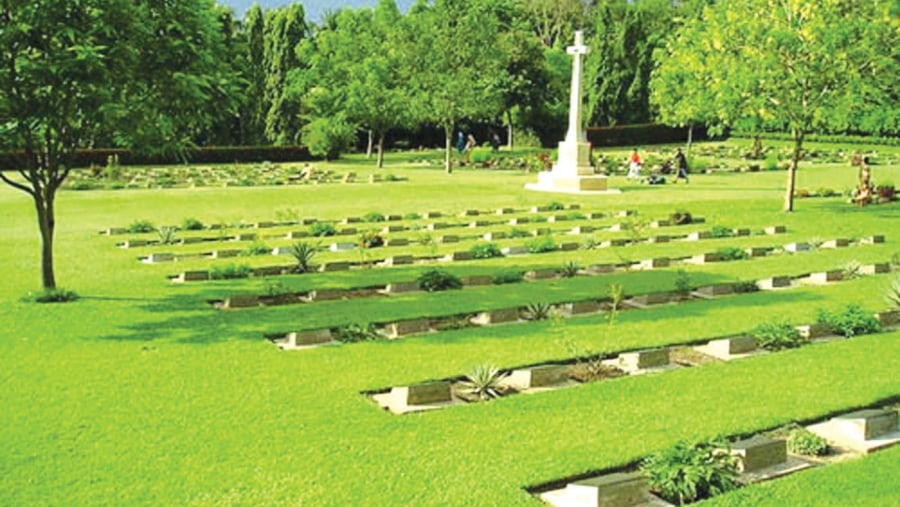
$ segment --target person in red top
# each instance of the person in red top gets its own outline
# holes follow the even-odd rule
[[[640,179],[640,174],[641,170],[642,160],[636,148],[632,153],[629,160],[630,160],[629,171],[626,179]]]

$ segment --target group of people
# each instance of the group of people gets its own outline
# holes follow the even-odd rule
[[[672,170],[672,163],[673,161],[677,171],[673,183],[677,183],[679,179],[684,179],[685,183],[689,183],[688,174],[688,166],[687,159],[681,148],[678,148],[672,162],[666,163],[659,172],[663,174],[669,174]],[[637,149],[634,149],[629,158],[629,167],[626,179],[639,181],[643,180],[641,176],[643,161]],[[650,174],[646,181],[651,184],[658,184],[665,183],[665,177],[658,174]]]

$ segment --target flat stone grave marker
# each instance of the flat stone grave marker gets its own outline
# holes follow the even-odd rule
[[[634,210],[622,210],[618,212],[617,212],[615,216],[617,217],[621,217],[622,218],[636,215],[638,213]]]
[[[784,250],[788,252],[794,253],[811,251],[812,247],[809,243],[799,242],[791,243],[784,246]]]
[[[464,286],[483,286],[492,285],[493,281],[492,277],[488,275],[470,275],[462,278],[462,282]]]
[[[751,257],[758,257],[767,256],[769,249],[764,247],[750,247],[743,250]]]
[[[330,329],[306,330],[288,333],[286,337],[286,344],[290,347],[297,347],[317,345],[332,342],[333,340]]]
[[[718,262],[720,259],[718,254],[714,252],[705,253],[696,255],[684,260],[685,263],[699,264],[703,264],[715,262]]]
[[[390,238],[386,241],[385,245],[389,247],[408,246],[410,241],[406,238]]]
[[[342,220],[338,223],[345,225],[355,223],[361,223],[362,219],[359,217],[347,217]]]
[[[669,267],[670,263],[670,259],[666,257],[657,258],[649,259],[641,261],[639,265],[641,268],[650,269]]]
[[[459,237],[455,235],[444,235],[437,238],[437,242],[442,244],[453,243],[459,242]]]
[[[697,241],[711,238],[711,234],[706,231],[696,231],[688,234],[685,240],[692,241]]]
[[[654,349],[621,354],[617,360],[619,366],[627,371],[633,371],[668,366],[670,363],[670,351],[666,348]]]
[[[127,233],[125,228],[117,227],[111,227],[100,231],[101,234],[108,235],[118,235]]]
[[[813,323],[815,324],[795,326],[802,338],[809,340],[823,337],[831,334],[831,329],[827,324],[821,323]]]
[[[755,338],[751,336],[740,336],[734,337],[712,340],[705,345],[696,347],[698,351],[717,358],[725,360],[733,359],[736,356],[742,356],[759,351],[757,342]]]
[[[900,324],[900,310],[889,310],[875,313],[874,316],[879,322],[883,326],[892,326]]]
[[[787,276],[777,276],[770,278],[764,279],[757,282],[758,287],[763,290],[769,290],[773,289],[790,287],[792,284],[791,278]]]
[[[764,229],[765,234],[770,235],[781,234],[786,232],[786,227],[782,225],[777,225],[775,226],[769,226]]]
[[[271,228],[275,226],[275,223],[272,221],[261,221],[254,224],[253,227],[258,228]]]
[[[531,235],[536,237],[541,236],[551,235],[553,231],[549,228],[538,228],[530,231]]]
[[[616,266],[613,264],[595,264],[588,266],[587,271],[593,274],[610,273],[616,271]]]
[[[253,272],[254,276],[274,276],[281,275],[285,268],[281,266],[264,266],[260,267],[253,268]]]
[[[390,214],[386,216],[386,220],[389,221],[400,221],[404,218],[400,215]]]
[[[578,250],[580,246],[579,243],[571,242],[564,242],[566,243],[561,243],[559,246],[559,250],[564,251],[573,251]]]
[[[384,260],[382,264],[385,266],[392,266],[405,265],[412,264],[414,259],[412,255],[401,255],[389,257]]]
[[[324,288],[310,291],[308,295],[309,301],[322,301],[342,299],[346,292],[344,289],[332,289]]]
[[[771,439],[759,436],[754,437],[736,442],[731,445],[731,454],[738,457],[738,469],[742,472],[756,472],[760,470],[782,464],[787,461],[787,444],[785,440],[777,439]]]
[[[193,281],[205,281],[210,279],[210,275],[208,271],[196,270],[198,271],[185,271],[181,273],[173,279],[173,282],[179,282],[181,283]]]
[[[587,213],[586,215],[588,219],[595,220],[605,218],[606,214],[601,212],[590,212],[592,213]]]
[[[211,253],[211,257],[216,258],[228,258],[235,257],[241,254],[241,250],[231,249],[224,249],[220,250],[216,250]]]
[[[461,216],[477,216],[480,214],[479,210],[475,209],[467,209],[469,210],[464,210],[461,214]]]
[[[194,244],[201,243],[205,241],[205,239],[201,237],[194,236],[192,237],[186,237],[181,239],[182,244]]]
[[[631,473],[616,473],[580,480],[567,484],[565,488],[545,493],[540,495],[542,499],[555,507],[630,507],[656,505],[665,505],[650,501],[649,487],[646,478],[639,472]]]
[[[307,231],[291,231],[285,234],[286,239],[296,239],[305,238],[310,236],[310,233]]]
[[[377,183],[382,181],[382,176],[379,174],[370,174],[369,177],[369,183],[372,184]]]
[[[341,229],[338,231],[338,235],[354,235],[358,232],[356,228],[345,228]]]
[[[547,206],[534,206],[530,208],[530,212],[533,213],[537,213],[549,211],[549,207]]]
[[[143,247],[149,244],[149,240],[137,239],[129,239],[120,244],[120,247],[126,249],[130,248]]]
[[[732,294],[734,291],[734,286],[731,284],[718,284],[714,285],[706,286],[696,289],[698,293],[704,296],[715,296]]]
[[[431,219],[438,218],[442,217],[442,213],[439,211],[428,211],[430,212],[425,212],[422,214],[423,218],[427,219]]]
[[[484,227],[490,224],[491,223],[485,220],[475,220],[477,221],[470,222],[468,225],[469,228],[475,228]]]
[[[495,232],[487,232],[482,236],[484,240],[489,241],[495,241],[501,239],[507,238],[507,233],[500,231]]]
[[[564,215],[552,215],[548,217],[547,218],[547,222],[550,223],[556,223],[569,220],[568,219],[568,217]]]
[[[565,365],[551,364],[513,370],[506,379],[506,383],[518,390],[555,386],[569,381],[569,367]]]
[[[848,239],[838,238],[839,239],[834,239],[826,241],[820,246],[823,248],[841,248],[849,246],[850,243]]]
[[[658,235],[656,236],[652,236],[648,238],[648,242],[651,243],[667,243],[671,240],[670,236],[666,235]]]
[[[354,243],[346,242],[338,242],[330,245],[329,250],[333,252],[346,251],[353,250],[358,246]]]
[[[872,275],[877,274],[882,274],[891,272],[891,267],[890,263],[875,263],[877,264],[865,265],[861,267],[861,272],[864,274],[868,274]]]
[[[602,310],[603,306],[600,302],[592,300],[580,301],[564,304],[563,308],[568,314],[573,315],[585,314],[598,312]]]
[[[548,268],[546,269],[542,269],[529,271],[524,274],[525,278],[531,280],[547,279],[556,278],[557,274],[556,270],[552,268]]]
[[[436,223],[431,223],[426,226],[426,229],[430,231],[435,231],[437,230],[449,228],[450,226],[449,224],[440,222],[434,222]]]
[[[517,322],[519,319],[519,310],[516,308],[508,308],[481,312],[470,320],[472,323],[478,325],[487,325],[512,322]]]
[[[508,221],[509,226],[510,225],[521,225],[529,223],[531,221],[526,217],[521,217],[517,218],[513,218]]]
[[[170,253],[151,253],[150,255],[143,259],[143,262],[148,263],[152,263],[173,262],[175,259],[174,254]]]
[[[752,233],[751,232],[749,228],[733,228],[732,231],[733,235],[739,237],[744,236],[748,236]]]
[[[430,331],[430,322],[426,319],[410,319],[391,323],[386,326],[386,333],[389,338],[396,338],[413,334],[424,333]]]
[[[570,210],[577,210],[581,209],[581,205],[576,203],[571,203],[573,204],[569,204],[565,205],[565,209]]]
[[[843,278],[843,274],[841,270],[834,270],[830,271],[813,273],[810,275],[809,280],[814,283],[826,283],[839,281]]]
[[[234,241],[255,241],[258,237],[259,236],[255,233],[242,233],[234,236]]]
[[[350,268],[350,262],[344,261],[335,261],[331,262],[327,262],[322,264],[319,269],[322,272],[329,272],[349,270]]]
[[[381,229],[381,233],[386,234],[396,232],[401,232],[405,230],[405,227],[401,225],[387,225]]]
[[[500,215],[511,214],[515,211],[511,208],[500,208],[495,211],[495,214]]]
[[[619,247],[627,245],[629,241],[624,238],[611,238],[611,239],[604,241],[599,245],[602,247]]]
[[[576,226],[570,230],[570,233],[577,235],[593,233],[597,229],[592,226]]]
[[[864,409],[834,417],[826,422],[809,426],[808,429],[839,447],[867,454],[900,442],[900,431],[898,431],[898,412],[893,409]]]
[[[449,381],[437,381],[427,383],[402,387],[395,387],[391,389],[391,397],[398,403],[403,406],[425,405],[442,403],[446,403],[452,401],[451,392],[451,386]]]
[[[662,304],[668,303],[672,300],[672,295],[668,293],[651,293],[648,294],[636,296],[626,300],[626,303],[634,303],[640,306]]]
[[[446,261],[465,261],[473,259],[473,254],[469,251],[457,251],[459,252],[454,252],[446,255],[442,258]]]
[[[387,293],[396,294],[419,291],[420,287],[418,282],[399,282],[391,283],[387,285],[385,290]]]
[[[861,239],[860,242],[863,244],[880,244],[885,242],[885,237],[882,235],[871,235],[873,236],[868,236]]]
[[[300,224],[303,225],[311,225],[318,222],[318,219],[314,218],[304,218],[300,220]]]
[[[650,222],[650,227],[653,228],[667,227],[671,225],[671,222],[668,220],[656,220]]]
[[[505,255],[522,255],[530,253],[527,248],[523,246],[514,246],[512,247],[506,247],[501,249],[501,253]]]
[[[286,246],[280,246],[282,247],[277,247],[273,248],[272,252],[272,255],[290,255],[292,252],[292,247]]]
[[[242,308],[256,307],[260,305],[259,297],[255,295],[235,295],[228,298],[224,301],[223,308],[229,309]]]

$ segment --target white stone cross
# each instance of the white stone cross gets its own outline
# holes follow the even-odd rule
[[[574,45],[567,48],[567,53],[573,56],[573,64],[571,88],[569,122],[568,131],[566,137],[566,142],[586,141],[586,135],[581,126],[582,106],[582,94],[581,85],[582,65],[581,56],[589,52],[589,47],[585,46],[583,42],[583,31],[579,30],[575,32],[575,38]]]

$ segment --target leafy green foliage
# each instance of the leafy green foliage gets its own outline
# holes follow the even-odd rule
[[[177,236],[177,228],[172,226],[161,226],[158,231],[159,240],[160,244],[165,245],[169,245],[174,244],[178,241]]]
[[[36,294],[30,295],[24,299],[28,301],[36,303],[62,303],[71,302],[76,300],[80,297],[75,292],[60,288],[48,289]]]
[[[204,230],[204,224],[200,220],[190,217],[184,219],[181,226],[182,230],[191,230],[189,231]]]
[[[337,230],[333,224],[328,222],[315,222],[317,223],[311,224],[309,229],[312,236],[319,237],[324,237],[333,236],[337,234]]]
[[[564,278],[571,278],[577,276],[581,268],[577,262],[573,261],[566,261],[563,265],[559,273]]]
[[[265,244],[264,242],[257,240],[248,246],[242,253],[243,255],[248,256],[257,256],[268,255],[272,253],[272,248]]]
[[[509,375],[491,364],[481,364],[473,367],[470,371],[466,373],[466,379],[460,383],[460,392],[468,399],[472,401],[487,401],[502,396],[506,390],[501,383]]]
[[[498,257],[502,257],[503,255],[498,245],[492,242],[486,242],[484,243],[477,243],[470,248],[470,251],[475,259],[485,259]]]
[[[712,227],[709,232],[711,238],[728,238],[734,236],[732,229],[722,226],[716,226]]]
[[[524,279],[524,272],[520,270],[509,269],[505,269],[492,276],[492,283],[496,285],[515,283],[521,283]]]
[[[379,234],[375,232],[370,232],[362,233],[359,237],[359,245],[363,248],[371,248],[380,247],[384,245],[384,241],[383,237]]]
[[[462,280],[454,274],[435,268],[424,272],[416,279],[420,289],[429,292],[462,289]]]
[[[534,302],[527,305],[525,309],[525,313],[526,319],[534,321],[545,320],[551,316],[552,306],[546,302]]]
[[[323,157],[327,160],[337,160],[341,154],[347,151],[351,148],[356,136],[356,126],[345,119],[343,113],[327,118],[316,118],[302,128],[302,132],[305,145],[309,148],[311,154]]]
[[[352,343],[375,340],[381,337],[377,333],[373,324],[367,323],[351,323],[339,327],[335,329],[333,334],[336,340],[345,343]]]
[[[314,268],[312,262],[318,250],[318,246],[309,242],[299,241],[290,246],[290,253],[296,263],[293,269],[294,272],[299,273],[306,273],[312,271]]]
[[[880,331],[881,327],[877,319],[872,314],[865,312],[858,304],[848,304],[843,311],[833,313],[825,310],[820,309],[818,314],[817,321],[828,326],[838,334],[849,338],[857,335],[861,335],[873,333]]]
[[[737,479],[738,475],[737,458],[719,449],[727,449],[727,443],[723,441],[703,441],[695,443],[688,443],[683,441],[670,448],[656,453],[642,461],[640,469],[647,476],[651,489],[664,499],[677,505],[682,505],[723,493],[738,487]]]
[[[134,220],[126,229],[127,232],[132,233],[147,233],[152,232],[156,229],[154,225],[148,220]]]
[[[886,298],[889,304],[900,308],[900,275],[895,276],[886,292]]]
[[[760,289],[756,282],[752,281],[738,281],[732,284],[734,289],[735,293],[742,294],[747,293],[758,292]]]
[[[532,236],[530,232],[522,228],[514,227],[510,232],[510,238],[528,238]]]
[[[234,263],[221,266],[214,266],[210,271],[210,278],[213,280],[222,280],[247,278],[251,276],[253,272],[252,268],[250,266],[242,264],[232,264]]]
[[[797,427],[791,431],[788,435],[787,443],[789,452],[807,456],[823,456],[829,454],[831,450],[827,441],[818,435],[802,427]]]
[[[749,255],[742,249],[738,247],[721,247],[716,250],[716,253],[720,260],[724,261],[728,261],[741,260],[749,258]]]
[[[550,252],[557,250],[557,246],[552,236],[541,236],[528,241],[525,245],[528,252],[536,254]]]
[[[676,273],[675,286],[675,290],[678,295],[683,298],[687,298],[691,294],[692,288],[690,277],[688,273],[684,269],[679,269]]]
[[[363,218],[364,221],[374,223],[379,222],[383,222],[387,219],[384,214],[377,212],[369,212],[364,215]]]
[[[762,348],[775,351],[779,350],[799,347],[803,342],[802,338],[796,327],[787,322],[781,321],[771,321],[762,323],[758,326],[750,333],[757,341],[758,345]]]

